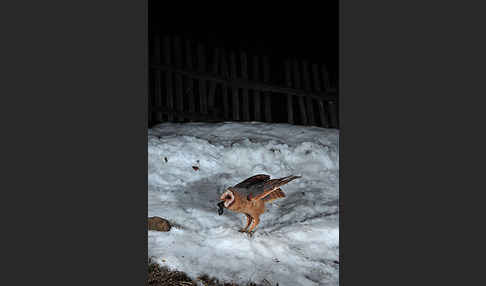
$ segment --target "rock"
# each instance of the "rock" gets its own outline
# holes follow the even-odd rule
[[[148,220],[148,230],[150,230],[166,232],[170,231],[171,227],[171,226],[168,220],[159,217],[153,216],[155,217],[149,217]]]

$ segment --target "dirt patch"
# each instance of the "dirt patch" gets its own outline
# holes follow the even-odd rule
[[[153,216],[155,217],[149,217],[148,220],[148,230],[152,230],[166,232],[170,231],[171,227],[171,226],[168,220],[159,217]]]
[[[166,267],[162,267],[156,263],[154,263],[149,260],[148,279],[148,285],[155,286],[194,286],[202,284],[206,286],[278,286],[278,284],[273,285],[268,282],[263,284],[258,284],[251,282],[244,284],[229,283],[225,282],[224,283],[213,277],[209,277],[208,275],[203,275],[197,278],[200,284],[196,283],[195,281],[188,277],[186,273],[179,271],[174,270],[170,270]]]
[[[165,267],[160,267],[158,264],[149,262],[148,279],[148,285],[159,286],[165,285],[166,286],[196,286],[197,284],[188,277],[185,273],[178,271],[171,271]]]
[[[202,282],[203,285],[208,286],[264,286],[254,283],[250,282],[246,284],[242,285],[243,284],[229,283],[225,283],[221,282],[217,279],[213,277],[209,277],[208,275],[203,275],[199,277],[198,276],[198,280]]]

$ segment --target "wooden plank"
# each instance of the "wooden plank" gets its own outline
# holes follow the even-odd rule
[[[338,124],[338,115],[336,101],[331,99],[328,103],[329,119],[329,123],[331,128],[337,128]],[[325,65],[323,65],[322,68],[322,76],[323,80],[324,88],[326,91],[330,89],[331,85],[330,79],[330,75]]]
[[[160,70],[155,70],[154,75],[154,95],[153,93],[154,98],[155,106],[159,107],[162,106],[162,88],[161,79],[162,75]],[[154,38],[153,54],[154,56],[154,63],[159,64],[161,63],[161,40],[159,35],[155,35]],[[155,115],[155,122],[158,123],[163,121],[162,114],[163,113],[156,112]]]
[[[294,124],[293,107],[293,99],[291,94],[286,94],[287,100],[287,111],[288,123],[293,124]],[[287,87],[292,87],[291,72],[291,64],[289,60],[287,60],[284,65],[285,67],[285,82]]]
[[[160,112],[164,114],[170,114],[175,115],[177,116],[181,114],[186,118],[188,118],[194,121],[202,121],[200,120],[207,121],[221,121],[225,120],[220,115],[206,114],[202,114],[197,112],[193,112],[185,111],[181,112],[176,110],[172,110],[165,107],[154,107],[150,110],[153,112],[158,111],[156,112]]]
[[[208,105],[208,108],[211,109],[215,108],[215,98],[217,83],[214,81],[209,81]],[[213,61],[211,69],[212,74],[214,75],[218,75],[219,71],[219,63],[220,57],[219,52],[220,54],[219,48],[215,48],[213,51]]]
[[[305,100],[304,102],[304,97],[299,97],[298,99],[299,107],[301,118],[301,124],[306,125],[308,124],[306,109]],[[293,60],[293,66],[294,86],[295,88],[299,89],[301,86],[299,65],[297,60]]]
[[[243,115],[243,120],[245,121],[249,121],[250,119],[249,106],[249,100],[248,89],[244,88],[242,90],[242,95]],[[243,79],[248,79],[247,61],[247,57],[246,53],[242,52],[241,52],[240,56],[241,70],[241,75]]]
[[[329,128],[329,124],[326,115],[327,114],[325,110],[325,102],[322,100],[318,100],[319,116],[320,114],[321,125],[322,127]]]
[[[234,87],[230,90],[232,90],[232,103],[233,109],[232,107],[233,115],[233,120],[237,121],[240,120],[239,111],[239,105],[238,88]],[[237,76],[236,59],[235,53],[231,51],[230,56],[230,78],[234,80]]]
[[[201,113],[206,114],[208,113],[207,104],[207,86],[206,81],[205,79],[201,79],[200,81],[199,79],[199,89],[200,109]],[[204,46],[202,44],[198,44],[197,50],[198,60],[198,71],[202,73],[206,72],[206,58]]]
[[[325,107],[325,103],[323,99],[319,99],[320,100],[317,100],[318,104],[320,121],[321,122],[321,126],[327,128],[329,127],[329,122],[327,118],[328,113],[326,112]],[[312,67],[313,80],[314,88],[315,91],[320,92],[321,90],[322,83],[320,79],[319,73],[318,66],[317,64],[313,64]]]
[[[330,79],[330,75],[328,71],[326,66],[324,64],[322,67],[322,73],[324,88],[326,91],[330,89],[331,87]]]
[[[147,113],[148,124],[148,128],[150,128],[154,123],[154,119],[152,118],[153,113],[150,111],[153,106],[152,100],[153,98],[154,89],[153,85],[153,76],[152,78],[149,74],[149,89],[147,106],[148,114]]]
[[[321,90],[321,86],[322,84],[320,80],[319,75],[318,65],[316,64],[312,64],[312,68],[313,86],[315,91],[320,92]]]
[[[188,101],[188,106],[189,112],[195,112],[195,105],[194,84],[194,80],[190,77],[186,77],[185,80],[184,89],[184,93],[187,97]],[[185,42],[185,61],[186,69],[188,70],[193,70],[191,42],[187,39]]]
[[[271,103],[271,98],[269,93],[268,92],[264,92],[265,108],[265,120],[270,123],[272,122]],[[263,56],[263,81],[265,82],[269,82],[270,80],[270,67],[269,60],[267,56]]]
[[[222,91],[223,110],[223,114],[224,120],[229,120],[230,116],[229,105],[229,91],[228,86],[224,83],[223,82]],[[229,73],[227,60],[227,56],[224,50],[223,50],[221,55],[222,63],[221,70],[222,68],[222,74],[223,78],[228,79],[229,77]]]
[[[328,102],[330,114],[330,122],[331,128],[338,128],[338,111],[337,102],[333,101],[330,101]]]
[[[214,81],[217,83],[224,84],[230,87],[253,89],[257,89],[261,92],[268,92],[286,94],[291,94],[295,96],[310,96],[316,99],[326,98],[326,100],[336,100],[337,98],[335,88],[330,88],[329,91],[323,92],[315,92],[281,86],[275,84],[252,81],[253,80],[235,79],[225,78],[218,75],[218,76],[208,73],[200,73],[196,71],[192,72],[164,65],[151,65],[151,68],[164,70],[165,71],[171,71],[186,76],[192,77],[196,79],[204,79],[210,81]]]
[[[166,91],[167,101],[167,106],[170,110],[174,108],[173,87],[173,72],[169,70],[166,70],[165,75],[166,75],[165,80]],[[168,67],[169,66],[171,65],[171,38],[165,36],[164,41],[164,53],[165,63]],[[174,119],[174,118],[173,114],[168,114],[168,121],[173,123]]]
[[[311,125],[315,125],[315,120],[313,106],[312,98],[308,96],[307,95],[305,99],[306,101],[306,109],[308,117],[308,124]],[[304,85],[304,89],[307,91],[311,90],[310,75],[308,68],[308,64],[307,61],[303,61],[302,64],[303,81]]]
[[[256,89],[253,90],[254,102],[254,120],[257,121],[261,121],[261,92]],[[256,55],[253,58],[253,80],[258,81],[259,79],[259,59]]]
[[[183,106],[183,79],[181,74],[176,73],[175,76],[175,84],[176,106],[176,110],[180,111],[181,115],[177,117],[178,121],[184,121],[184,117],[182,116]],[[182,68],[182,58],[181,41],[179,37],[176,37],[174,40],[175,65],[178,68]]]

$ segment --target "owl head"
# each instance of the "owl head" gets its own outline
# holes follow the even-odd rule
[[[221,201],[217,204],[218,206],[218,214],[220,215],[224,214],[223,213],[224,208],[230,208],[233,204],[235,201],[235,194],[231,188],[229,188],[221,195],[220,199]]]
[[[224,207],[228,208],[229,207],[232,205],[235,200],[235,195],[232,189],[230,188],[229,188],[221,195],[220,199],[222,200]]]

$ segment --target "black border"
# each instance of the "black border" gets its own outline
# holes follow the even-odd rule
[[[476,233],[484,222],[475,214],[484,200],[474,198],[483,188],[481,177],[484,154],[484,139],[480,139],[485,121],[482,101],[486,92],[484,83],[485,49],[483,8],[481,3],[437,1],[359,1],[341,0],[341,34],[340,95],[341,102],[340,165],[340,196],[341,210],[340,223],[341,285],[471,285],[485,279],[479,270],[484,264],[478,255],[484,241]]]
[[[1,281],[1,285],[144,285],[147,281],[147,233],[146,229],[147,209],[147,52],[146,1],[28,1],[2,5],[2,66],[2,122],[2,200],[2,257],[7,268],[2,270]]]

